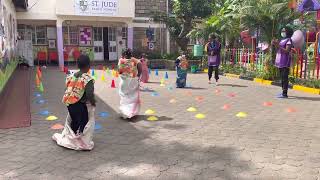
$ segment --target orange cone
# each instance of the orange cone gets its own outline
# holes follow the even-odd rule
[[[65,66],[64,70],[65,74],[68,74],[68,70],[69,71],[67,66],[66,68]]]
[[[118,71],[116,71],[115,76],[117,79],[119,76],[119,75]]]
[[[116,88],[115,82],[116,81],[112,80],[111,88]]]
[[[36,80],[35,78],[36,82],[36,86],[39,87],[40,87],[40,80],[38,74],[36,74]]]
[[[39,79],[42,79],[42,73],[40,67],[38,65],[37,70],[37,74]]]

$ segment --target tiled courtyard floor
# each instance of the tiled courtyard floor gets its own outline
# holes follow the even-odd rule
[[[0,179],[28,179],[32,180],[43,179],[73,179],[77,180],[88,179],[125,179],[146,180],[157,179],[170,180],[209,179],[240,180],[261,179],[266,180],[277,179],[282,180],[289,179],[316,180],[320,178],[320,96],[306,94],[293,91],[289,91],[290,99],[282,100],[274,98],[280,91],[280,87],[270,86],[262,86],[253,82],[222,77],[219,87],[208,85],[206,74],[188,75],[188,82],[191,88],[171,90],[167,87],[175,83],[175,72],[169,72],[169,79],[166,87],[161,87],[159,83],[165,72],[160,72],[159,77],[151,76],[151,83],[144,85],[150,89],[141,93],[142,103],[141,115],[133,122],[128,122],[120,119],[118,115],[119,98],[116,89],[110,89],[111,76],[106,76],[106,83],[99,79],[96,83],[96,91],[98,102],[96,121],[103,127],[96,131],[94,139],[95,147],[92,152],[78,152],[58,147],[51,139],[52,134],[58,130],[50,130],[51,126],[57,123],[63,124],[67,111],[60,101],[64,91],[64,75],[56,69],[50,68],[43,71],[43,80],[45,91],[43,98],[47,102],[42,105],[36,103],[39,98],[34,97],[35,87],[32,93],[32,127],[22,129],[0,130]],[[56,121],[46,121],[44,116],[38,115],[41,110],[48,110],[60,119]],[[147,121],[148,116],[143,113],[148,109],[153,109],[160,121]],[[110,117],[104,118],[99,117],[98,112],[108,112]],[[194,117],[198,113],[206,115],[206,119],[198,119]],[[193,105],[199,112],[190,112],[186,110]],[[244,118],[235,117],[241,111],[248,115]],[[273,106],[264,106],[264,102],[271,102]],[[225,105],[230,105],[230,109],[221,109]],[[152,96],[152,91],[156,91],[159,96]],[[169,103],[172,98],[176,99],[176,103]],[[289,107],[293,112],[288,112]]]

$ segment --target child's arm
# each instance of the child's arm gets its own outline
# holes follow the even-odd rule
[[[89,101],[90,102],[92,106],[96,106],[96,102],[94,92],[94,83],[92,79],[86,86],[85,89],[87,101]]]

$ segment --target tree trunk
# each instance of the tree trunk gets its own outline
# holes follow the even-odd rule
[[[183,52],[186,52],[187,50],[188,45],[189,41],[189,38],[185,37],[180,38],[179,36],[177,39],[176,37],[176,42]]]
[[[192,25],[192,18],[190,17],[185,17],[182,25],[182,29],[180,34],[179,35],[176,40],[177,43],[180,47],[182,51],[186,52],[187,50],[187,49],[189,42],[189,38],[187,36],[190,32],[191,31],[193,26]]]

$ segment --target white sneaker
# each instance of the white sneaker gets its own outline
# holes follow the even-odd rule
[[[208,84],[212,84],[211,79],[210,81],[209,79]]]
[[[219,84],[217,80],[215,84],[217,87]]]

